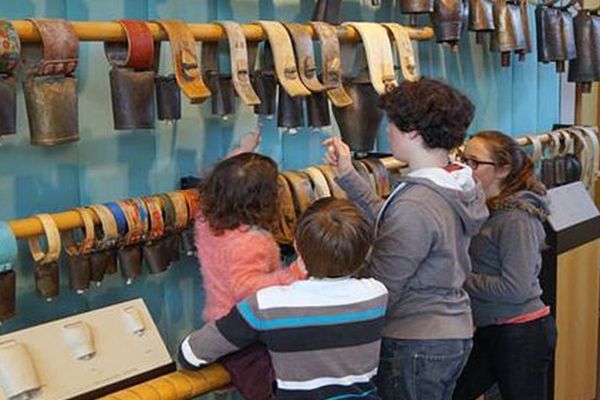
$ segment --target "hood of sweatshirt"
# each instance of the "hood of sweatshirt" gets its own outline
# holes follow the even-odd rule
[[[485,196],[482,186],[473,179],[472,170],[468,167],[461,164],[453,164],[445,168],[423,168],[411,171],[401,182],[408,184],[408,185],[415,184],[426,186],[440,195],[448,202],[459,216],[462,222],[465,232],[468,236],[472,236],[477,233],[489,215],[485,200]]]

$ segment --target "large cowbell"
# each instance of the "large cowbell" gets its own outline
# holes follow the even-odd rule
[[[312,128],[320,128],[331,125],[330,114],[330,110],[328,98],[325,92],[316,92],[306,97],[306,103],[308,122],[308,126]]]
[[[344,87],[353,101],[351,105],[341,108],[333,107],[333,113],[339,127],[342,138],[350,147],[354,152],[367,152],[373,150],[378,132],[383,116],[383,112],[378,106],[379,100],[379,96],[369,80],[345,80]]]
[[[593,14],[587,10],[580,10],[574,20],[575,32],[575,39],[577,55],[576,59],[570,61],[568,79],[571,82],[577,82],[581,84],[584,92],[589,92],[591,89],[591,83],[600,80],[600,16]]]
[[[172,74],[165,76],[157,76],[155,79],[156,94],[158,119],[162,121],[170,121],[179,120],[181,117],[181,90],[176,81],[176,76]]]
[[[331,24],[340,24],[340,16],[341,0],[318,0],[313,10],[312,21],[320,21],[327,22]]]
[[[154,128],[155,112],[154,89],[155,81],[155,75],[154,71],[137,71],[126,68],[114,66],[109,73],[113,114],[114,129],[119,130],[148,129]]]
[[[28,76],[24,82],[24,92],[31,137],[31,145],[52,146],[79,140],[78,127],[78,102],[76,90],[77,78],[69,76],[50,75],[48,76]]]
[[[447,43],[454,47],[460,39],[467,22],[468,16],[468,4],[461,0],[435,0],[434,7],[434,13],[431,15],[437,42],[442,43]]]
[[[293,132],[298,128],[304,126],[304,118],[303,101],[304,97],[298,96],[294,97],[290,96],[280,85],[279,90],[279,95],[277,109],[277,126],[288,129]]]
[[[4,135],[16,134],[16,86],[17,80],[15,76],[9,75],[11,76],[0,77],[0,137]]]
[[[489,0],[469,0],[469,22],[468,29],[477,32],[489,32],[494,30],[495,28],[493,12],[493,2]]]

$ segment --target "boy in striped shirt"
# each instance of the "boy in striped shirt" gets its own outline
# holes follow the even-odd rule
[[[341,399],[379,399],[373,381],[379,361],[381,335],[387,300],[387,291],[384,285],[373,279],[359,279],[353,277],[370,251],[372,236],[372,228],[355,207],[346,200],[327,198],[315,202],[299,219],[295,233],[295,244],[300,263],[305,265],[309,279],[295,282],[288,286],[276,286],[263,289],[238,304],[228,315],[193,332],[182,343],[180,349],[180,361],[185,368],[197,368],[257,341],[265,343],[271,356],[277,380],[276,398],[282,400]]]

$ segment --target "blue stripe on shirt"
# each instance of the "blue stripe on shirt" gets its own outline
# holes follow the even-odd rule
[[[359,312],[334,315],[298,316],[298,317],[279,318],[267,320],[262,320],[255,315],[250,305],[247,301],[243,301],[238,304],[237,308],[242,316],[254,329],[261,330],[268,330],[286,328],[326,325],[332,325],[357,322],[383,317],[385,315],[386,307],[378,307],[368,310]]]
[[[359,394],[349,394],[339,395],[332,397],[327,398],[326,400],[332,400],[353,399],[362,398],[364,397],[377,394],[376,393],[377,389],[373,389]]]

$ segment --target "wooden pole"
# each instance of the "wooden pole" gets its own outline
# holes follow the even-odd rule
[[[80,41],[125,41],[127,36],[119,23],[110,21],[71,21]],[[189,23],[188,25],[197,41],[217,41],[226,39],[225,31],[220,25],[212,23]],[[38,32],[31,21],[24,20],[11,21],[17,32],[22,42],[33,42],[41,40]],[[241,24],[247,40],[258,41],[267,39],[261,27],[256,24]],[[434,36],[432,27],[416,28],[407,27],[412,40],[429,40]],[[338,29],[338,35],[341,41],[360,41],[360,37],[357,31],[352,27],[340,27]],[[168,40],[166,33],[155,22],[146,21],[156,41],[164,41]],[[311,26],[307,26],[314,38],[315,33]]]

